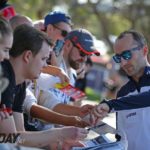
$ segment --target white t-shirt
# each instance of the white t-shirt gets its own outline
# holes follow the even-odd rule
[[[55,88],[55,84],[58,83],[60,83],[60,81],[59,77],[56,77],[48,74],[42,73],[41,73],[39,78],[37,80],[37,84],[38,88],[42,90],[46,90],[50,91],[53,95],[57,97],[57,98],[60,102],[61,103],[65,103],[65,104],[69,103],[70,99],[71,98],[64,93],[58,89]],[[76,76],[76,74],[75,70],[71,69],[72,68],[67,69],[64,62],[62,62],[60,67],[66,72],[70,79],[70,84],[74,86],[75,84],[75,80],[74,76]]]
[[[31,109],[33,105],[38,105],[36,104],[43,106],[47,108],[52,109],[58,104],[60,103],[58,99],[52,94],[48,91],[40,91],[38,96],[37,94],[36,97],[37,95],[37,99],[34,94],[35,94],[34,91],[35,92],[33,88],[34,87],[31,83],[30,85],[26,90],[26,97],[24,103],[24,110],[25,112],[28,116],[28,120],[25,121],[30,125],[34,126],[37,130],[46,130],[55,126],[52,124],[47,123],[40,121],[37,119],[31,117],[30,112]],[[37,92],[36,92],[36,94],[39,93]]]
[[[60,103],[56,96],[55,97],[52,93],[51,95],[51,92],[43,90],[41,90],[38,92],[36,92],[36,94],[38,94],[39,95],[35,95],[34,85],[33,87],[33,84],[35,83],[31,83],[26,90],[26,97],[24,103],[24,109],[25,113],[29,114],[30,116],[30,110],[32,106],[32,105],[37,104],[38,104],[47,108],[52,109],[58,104]]]

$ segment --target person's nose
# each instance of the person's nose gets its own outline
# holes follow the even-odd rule
[[[121,64],[120,62],[122,68],[124,66],[127,64],[128,60],[126,60],[121,57]]]
[[[7,53],[5,58],[8,60],[10,58],[9,53]]]

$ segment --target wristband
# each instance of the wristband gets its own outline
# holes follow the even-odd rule
[[[103,99],[101,103],[100,101],[100,104],[106,103],[108,105],[109,109],[108,113],[110,113],[112,109],[112,107],[109,102],[109,100]]]

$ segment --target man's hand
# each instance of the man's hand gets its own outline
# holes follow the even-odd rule
[[[108,105],[105,103],[101,103],[103,104],[100,104],[96,106],[95,107],[92,111],[92,115],[91,113],[92,117],[92,118],[95,122],[96,123],[100,120],[101,120],[105,117],[106,117],[110,109]]]
[[[94,107],[93,105],[87,104],[85,105],[84,105],[80,107],[81,111],[80,117],[82,118],[89,114]]]
[[[61,139],[59,140],[63,141],[67,141],[65,140],[72,142],[73,141],[77,141],[84,140],[85,137],[86,139],[88,132],[87,130],[83,128],[73,127],[62,127],[64,128],[60,128],[61,132],[61,136],[60,134]]]
[[[105,103],[103,103],[98,105],[93,109],[93,113],[95,116],[103,118],[106,117],[106,116],[108,113],[110,109],[109,106]]]
[[[67,142],[69,141],[64,141],[66,142],[62,143],[62,150],[70,150],[74,147],[84,147],[84,146],[81,142],[75,141],[69,142],[71,141]]]
[[[100,104],[94,107],[93,108],[90,112],[89,114],[84,117],[83,118],[84,121],[88,123],[92,126],[92,125],[96,125],[105,117],[106,117],[109,111],[109,106],[105,103],[101,103],[103,104]]]
[[[89,123],[85,121],[81,118],[77,116],[73,116],[75,117],[75,122],[74,126],[83,128],[89,126],[90,124]]]
[[[62,84],[63,83],[69,83],[69,78],[67,74],[65,73],[63,69],[62,68],[57,76],[60,78]]]

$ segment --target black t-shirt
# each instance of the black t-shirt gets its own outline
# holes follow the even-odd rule
[[[14,112],[18,112],[22,113],[23,111],[23,103],[25,98],[26,92],[25,94],[26,90],[26,85],[24,81],[22,84],[16,85],[15,76],[14,71],[9,61],[5,61],[1,63],[4,77],[5,77],[9,80],[9,84],[5,91],[2,93],[1,102],[1,103],[6,105],[6,107],[11,108]]]

